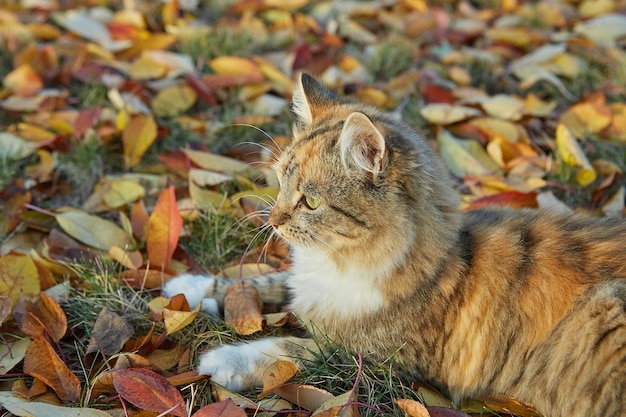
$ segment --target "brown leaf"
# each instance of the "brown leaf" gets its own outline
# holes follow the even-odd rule
[[[122,140],[124,149],[124,157],[125,165],[129,168],[136,166],[141,160],[144,154],[153,143],[157,136],[157,126],[152,116],[138,116],[131,119],[127,126],[124,129]]]
[[[33,381],[31,387],[27,386],[25,379],[20,379],[15,381],[11,389],[12,392],[17,394],[29,400],[41,395],[47,391],[48,387],[43,382],[36,378]]]
[[[18,302],[14,311],[14,316],[19,328],[28,336],[33,339],[41,337],[48,337],[54,341],[58,341],[65,335],[67,328],[67,320],[64,312],[55,300],[44,293],[41,293],[39,301],[35,304],[23,297]]]
[[[1,297],[0,295],[0,325],[3,325],[2,324],[6,318],[11,312],[11,310],[13,305],[13,301],[10,297],[2,295]]]
[[[24,361],[24,372],[27,374],[37,378],[53,389],[62,400],[74,402],[80,398],[81,388],[80,382],[76,376],[68,368],[61,360],[47,340],[39,336],[31,342],[27,349]]]
[[[249,335],[261,330],[265,320],[261,312],[261,304],[258,290],[251,284],[245,282],[241,282],[231,286],[227,289],[224,302],[225,320],[238,334],[245,335]]]
[[[113,381],[116,390],[123,398],[141,409],[162,413],[166,411],[174,416],[185,417],[188,415],[186,409],[185,402],[178,390],[163,377],[152,371],[147,369],[131,369],[116,370],[114,374]]]
[[[288,383],[274,389],[274,393],[299,406],[307,410],[311,411],[319,409],[325,402],[333,398],[333,395],[327,391],[311,385],[303,385],[295,383]]]
[[[132,326],[130,326],[124,317],[114,313],[106,307],[102,309],[97,318],[91,333],[91,337],[87,349],[86,354],[100,351],[106,356],[110,356],[118,353],[134,333]]]
[[[259,400],[264,397],[273,392],[277,388],[283,385],[298,372],[296,365],[290,361],[277,360],[266,369],[263,374],[263,390],[258,396]]]
[[[172,385],[177,386],[186,385],[206,379],[209,376],[205,375],[198,374],[198,372],[194,370],[188,371],[175,375],[168,377],[167,379]]]
[[[431,406],[427,407],[430,417],[469,417],[469,414],[456,409],[447,407],[439,406]]]
[[[194,413],[192,417],[246,417],[247,415],[243,409],[234,404],[232,400],[229,399],[221,402],[211,404],[204,407]]]

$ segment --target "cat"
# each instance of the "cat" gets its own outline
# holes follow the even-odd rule
[[[547,417],[626,416],[626,221],[613,217],[602,218],[529,209],[483,209],[461,212],[451,178],[429,144],[394,116],[334,94],[306,73],[298,77],[292,101],[293,141],[280,155],[275,166],[281,190],[268,219],[275,233],[291,245],[292,266],[288,276],[282,273],[290,298],[289,307],[313,333],[324,334],[374,362],[392,358],[415,380],[426,381],[456,400],[504,394],[532,404]],[[276,359],[289,360],[301,366],[326,338],[311,339],[288,337],[259,339],[248,343],[222,346],[201,355],[198,371],[230,389],[240,390],[261,384],[262,371]],[[165,285],[165,295],[183,293],[197,305],[205,297],[223,297],[224,283],[211,276],[181,275]],[[265,296],[282,297],[280,291]]]

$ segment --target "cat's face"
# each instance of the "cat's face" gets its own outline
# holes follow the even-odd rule
[[[295,247],[315,248],[336,257],[345,259],[356,253],[363,253],[389,239],[388,247],[405,244],[413,232],[410,200],[415,197],[410,189],[413,185],[413,171],[417,166],[417,161],[412,161],[413,150],[394,138],[402,134],[394,131],[394,123],[399,123],[391,117],[335,96],[310,77],[303,75],[294,93],[293,108],[295,117],[293,142],[281,154],[276,164],[276,170],[281,189],[277,202],[270,215],[270,222],[276,232]],[[398,152],[404,146],[406,152]]]

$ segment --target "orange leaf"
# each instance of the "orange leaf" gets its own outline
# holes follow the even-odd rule
[[[245,411],[236,405],[232,400],[229,399],[227,400],[205,406],[192,415],[194,417],[246,417],[247,415]]]
[[[40,298],[36,305],[22,296],[17,304],[13,313],[16,321],[19,327],[25,334],[31,338],[35,338],[48,336],[54,341],[58,341],[65,335],[67,328],[67,319],[62,309],[54,299],[44,293],[40,293]]]
[[[400,399],[396,401],[396,402],[399,407],[404,411],[407,416],[412,417],[430,417],[428,411],[424,405],[418,401],[406,399]]]
[[[145,207],[143,200],[141,200],[133,206],[130,216],[133,233],[134,237],[141,241],[143,239],[149,219],[149,216]]]
[[[227,289],[224,302],[225,318],[226,322],[239,334],[244,335],[249,335],[261,330],[265,320],[261,312],[260,298],[258,291],[251,283],[241,282],[231,286]]]
[[[133,117],[124,129],[122,137],[124,152],[124,159],[126,167],[131,168],[138,164],[146,151],[151,145],[157,137],[157,126],[152,116],[142,116]]]
[[[116,390],[123,398],[139,408],[160,413],[167,412],[175,416],[184,417],[188,416],[185,406],[185,402],[178,390],[163,377],[148,369],[143,369],[130,368],[115,371],[113,381]]]
[[[170,186],[161,192],[154,209],[149,219],[146,237],[147,252],[151,265],[155,269],[162,269],[167,267],[176,248],[182,228],[182,219],[176,205],[175,191],[173,186]]]
[[[43,87],[43,82],[40,76],[35,72],[31,66],[27,64],[23,64],[16,68],[5,76],[3,83],[7,88],[12,90],[17,94],[23,96],[31,96]]]
[[[210,61],[209,64],[215,73],[220,75],[235,76],[245,76],[250,77],[258,81],[265,79],[257,64],[250,60],[245,58],[233,56],[221,56]]]
[[[48,341],[40,337],[33,340],[28,347],[26,353],[24,360],[24,372],[39,379],[54,390],[61,399],[74,402],[80,398],[81,387],[78,378],[67,367],[60,359]]]

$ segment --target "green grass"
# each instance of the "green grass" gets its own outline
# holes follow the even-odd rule
[[[103,174],[104,166],[103,146],[95,135],[85,137],[82,141],[75,140],[71,143],[71,151],[59,155],[59,160],[58,171],[71,186],[72,194],[77,200],[82,202],[92,191],[95,185]]]
[[[414,43],[404,38],[397,36],[393,36],[381,42],[377,45],[374,53],[370,59],[366,62],[366,67],[368,71],[375,79],[388,80],[400,74],[410,68],[413,64],[414,48]]]
[[[244,29],[229,27],[219,27],[214,29],[204,26],[190,30],[183,34],[179,44],[179,49],[181,53],[190,55],[194,62],[200,61],[206,64],[211,60],[217,57],[226,55],[246,57],[250,57],[258,46],[255,39],[249,32]]]
[[[226,263],[237,260],[243,255],[254,237],[254,228],[245,220],[240,221],[230,212],[223,210],[213,210],[209,209],[201,212],[196,219],[186,223],[187,235],[180,240],[180,245],[201,265],[208,270],[214,270],[223,267]],[[263,242],[255,242],[259,245]]]

